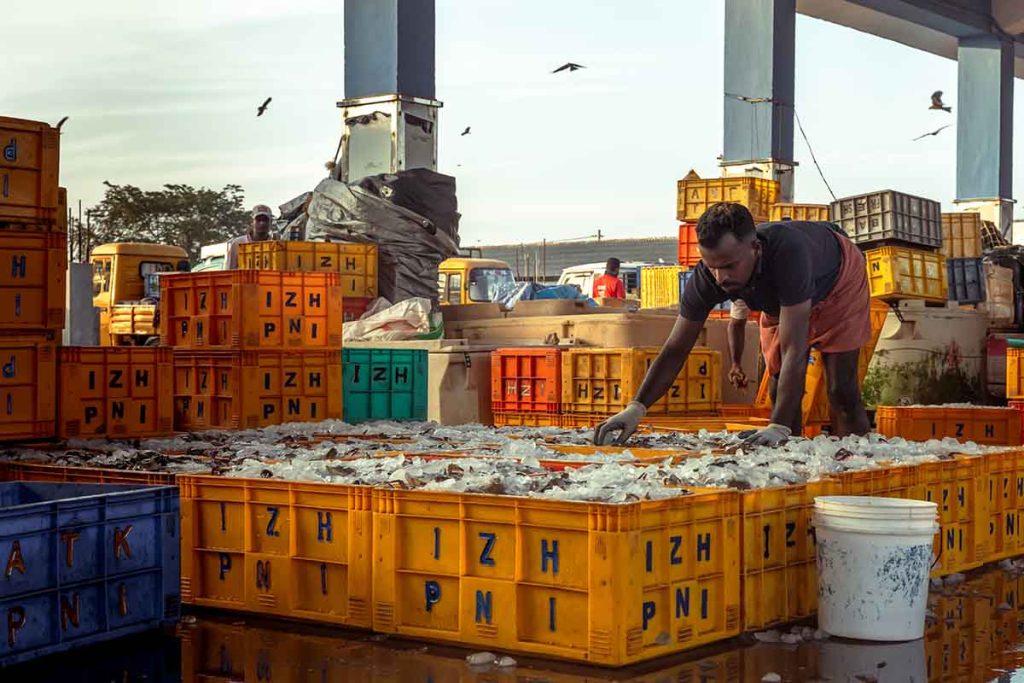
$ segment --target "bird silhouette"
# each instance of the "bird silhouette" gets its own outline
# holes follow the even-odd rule
[[[943,130],[947,128],[953,124],[947,124],[933,131],[919,136],[913,139],[913,141],[917,141],[930,136],[935,136]]]
[[[272,100],[272,97],[268,97],[258,108],[257,113],[257,117],[262,116],[265,112],[269,104]]]
[[[942,99],[943,91],[936,91],[931,96],[931,103],[930,110],[942,110],[948,113],[952,111],[952,107],[944,105]]]
[[[465,136],[470,134],[471,132],[471,127],[467,126],[463,132],[462,131],[461,136]]]
[[[568,71],[573,72],[580,69],[586,68],[585,66],[575,63],[569,62],[552,71],[553,74],[568,70]]]
[[[69,118],[69,116],[64,116],[56,125],[56,127],[59,131],[65,123]]]

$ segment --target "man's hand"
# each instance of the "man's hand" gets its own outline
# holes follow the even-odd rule
[[[594,443],[599,446],[612,444],[622,446],[637,429],[647,410],[643,404],[637,401],[632,401],[624,410],[598,425],[595,431]],[[619,432],[618,437],[612,440],[614,432]]]
[[[729,371],[728,376],[729,383],[739,390],[745,390],[748,386],[748,379],[742,367],[738,364],[733,363]]]
[[[744,446],[762,446],[775,447],[783,444],[787,442],[792,433],[791,428],[774,423],[763,429],[758,430],[752,435],[746,438],[743,443]]]

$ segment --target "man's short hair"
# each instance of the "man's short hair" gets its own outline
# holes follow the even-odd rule
[[[611,272],[616,271],[620,268],[621,264],[619,258],[612,257],[607,260],[606,265],[606,272]]]
[[[726,234],[732,233],[738,241],[745,240],[754,234],[756,227],[752,216],[747,208],[741,204],[724,202],[712,205],[703,213],[698,222],[696,230],[697,238],[700,245],[707,248],[715,248]]]

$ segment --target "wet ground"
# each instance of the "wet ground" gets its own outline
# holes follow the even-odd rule
[[[749,635],[671,659],[664,659],[636,668],[615,671],[515,657],[515,667],[469,667],[465,658],[474,652],[383,637],[219,613],[187,613],[178,631],[133,638],[46,659],[31,665],[0,670],[0,682],[83,683],[225,683],[232,682],[305,683],[366,682],[479,683],[593,683],[601,681],[633,681],[649,683],[709,683],[723,681],[827,681],[865,683],[956,681],[1024,681],[1024,612],[1018,598],[1024,585],[1024,577],[993,568],[969,575],[964,582],[931,591],[928,630],[923,640],[896,644],[876,644],[838,640],[792,644],[759,642]],[[790,633],[791,628],[760,634],[771,641]]]

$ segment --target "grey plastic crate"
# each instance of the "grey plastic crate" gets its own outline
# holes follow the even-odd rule
[[[862,244],[899,243],[932,249],[936,249],[942,246],[941,207],[939,202],[889,190],[840,199],[831,204],[831,220],[842,227],[855,243]]]
[[[982,258],[955,258],[947,260],[948,298],[961,304],[973,304],[985,302],[985,273]]]

